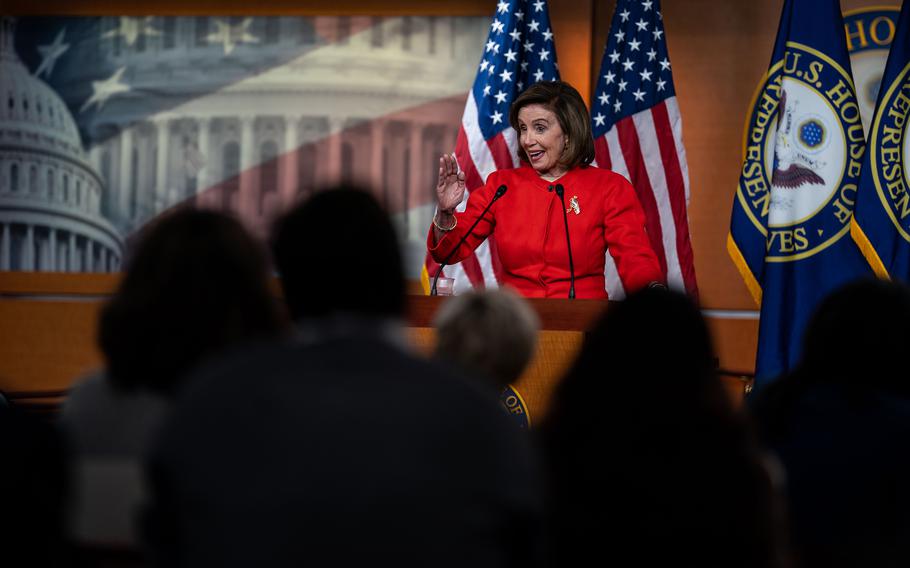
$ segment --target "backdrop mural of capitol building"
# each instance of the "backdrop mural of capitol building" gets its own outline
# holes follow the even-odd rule
[[[488,17],[144,17],[96,17],[88,18],[2,18],[0,30],[0,270],[102,272],[119,270],[129,238],[144,224],[172,207],[197,206],[233,212],[262,237],[277,213],[320,188],[343,180],[369,184],[393,215],[403,243],[410,277],[417,278],[425,256],[425,236],[433,211],[437,156],[453,149],[467,93],[474,78],[489,25]],[[846,12],[845,25],[864,123],[871,114],[898,15],[898,7]]]
[[[234,212],[258,235],[265,236],[275,215],[319,188],[342,181],[368,184],[391,212],[401,236],[411,273],[416,277],[424,260],[426,231],[433,212],[437,156],[454,148],[458,126],[489,24],[488,18],[466,17],[243,17],[97,17],[93,18],[3,18],[0,35],[0,270],[95,272],[119,270],[128,240],[140,227],[171,207],[196,206]]]

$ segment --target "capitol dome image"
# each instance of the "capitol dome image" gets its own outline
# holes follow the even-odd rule
[[[87,159],[75,121],[59,96],[43,81],[30,73],[14,49],[15,20],[3,17],[0,21],[0,270],[80,272],[106,272],[119,270],[123,249],[123,240],[117,229],[104,217],[104,183],[98,172]]]
[[[202,207],[234,214],[259,237],[265,237],[274,219],[294,203],[340,181],[372,187],[392,217],[406,250],[410,274],[419,274],[425,258],[425,236],[433,211],[438,156],[455,148],[461,114],[488,26],[484,18],[432,17],[143,17],[106,17],[3,20],[2,105],[0,113],[0,218],[5,270],[105,271],[118,269],[125,242],[150,221],[174,207]]]
[[[70,108],[86,152],[86,159],[105,185],[101,213],[126,239],[162,213],[176,207],[201,207],[234,214],[259,237],[265,237],[275,217],[294,203],[338,182],[353,182],[372,187],[391,214],[410,258],[410,273],[418,274],[425,257],[425,237],[433,212],[436,167],[440,154],[454,150],[460,120],[488,26],[485,18],[336,16],[247,18],[162,16],[139,18],[106,16],[41,22],[19,20],[20,54],[25,60],[61,34],[70,47],[58,61],[48,81]],[[37,29],[44,35],[28,36],[28,48],[21,49],[27,26],[30,34]],[[44,60],[25,61],[34,73]],[[120,91],[101,92],[100,84],[117,86]]]

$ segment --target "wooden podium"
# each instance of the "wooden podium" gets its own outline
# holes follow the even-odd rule
[[[518,382],[513,386],[525,401],[532,424],[541,419],[545,414],[554,389],[571,365],[582,346],[586,332],[590,330],[609,307],[609,301],[554,299],[526,299],[541,319],[541,323],[536,354]],[[435,340],[435,331],[431,325],[433,316],[438,308],[448,298],[411,295],[409,299],[408,324],[412,343],[424,353],[431,353]],[[719,370],[723,384],[734,405],[740,406],[751,383],[742,373]],[[723,330],[715,329],[711,331],[715,336]]]
[[[532,425],[544,415],[554,388],[572,363],[582,345],[585,331],[589,330],[608,307],[608,301],[555,299],[527,299],[531,306],[539,316],[541,323],[536,354],[519,380],[513,387],[520,394],[526,405]],[[412,344],[428,355],[432,350],[435,340],[435,331],[432,327],[432,318],[438,308],[448,298],[411,295],[409,299],[408,325]]]
[[[85,275],[77,274],[15,273],[0,273],[0,390],[21,406],[55,413],[74,380],[103,364],[95,342],[98,313],[119,282],[119,275],[109,274]],[[539,316],[542,324],[536,354],[525,373],[514,386],[526,404],[532,423],[543,417],[554,388],[574,359],[582,345],[585,331],[589,330],[608,307],[607,301],[555,299],[530,299],[529,303]],[[407,324],[410,340],[420,352],[430,354],[435,341],[435,332],[431,324],[434,313],[447,298],[425,296],[412,293],[408,298]],[[736,378],[728,378],[725,382],[735,402],[743,400],[744,382]]]

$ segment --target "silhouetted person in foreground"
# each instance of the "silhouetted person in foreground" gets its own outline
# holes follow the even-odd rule
[[[124,547],[137,545],[138,509],[144,497],[141,468],[151,441],[168,409],[170,396],[179,389],[187,374],[207,358],[241,344],[277,335],[283,324],[270,288],[265,251],[234,218],[213,211],[184,210],[165,215],[146,228],[139,238],[116,293],[101,311],[98,338],[106,369],[76,385],[65,402],[61,423],[69,441],[73,465],[75,498],[71,526],[72,537],[81,544]]]
[[[321,192],[282,218],[275,233],[274,254],[288,306],[299,331],[297,339],[235,354],[199,373],[181,398],[156,447],[151,467],[155,498],[149,526],[160,566],[366,566],[526,566],[538,537],[539,504],[527,442],[498,407],[493,395],[446,369],[411,355],[406,347],[401,323],[405,308],[405,288],[398,242],[387,216],[370,195],[347,187]]]
[[[905,567],[910,565],[910,376],[906,358],[910,345],[910,291],[905,285],[869,279],[844,287],[824,300],[810,321],[803,339],[803,354],[797,369],[757,394],[751,406],[765,443],[777,453],[785,469],[794,546],[803,567]]]
[[[556,392],[541,434],[549,476],[549,555],[552,566],[582,566],[593,556],[606,564],[643,567],[698,566],[775,567],[785,565],[778,529],[777,502],[770,474],[742,418],[734,412],[714,369],[714,357],[707,327],[696,307],[686,297],[663,290],[647,289],[613,305],[585,342],[580,356]]]
[[[65,539],[64,522],[65,503],[69,490],[67,481],[64,445],[59,433],[52,424],[7,405],[1,405],[0,410],[0,552],[0,563],[11,566],[69,566],[71,558]]]

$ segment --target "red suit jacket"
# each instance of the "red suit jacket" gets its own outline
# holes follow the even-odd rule
[[[509,285],[526,297],[567,297],[570,284],[569,264],[562,205],[555,191],[549,189],[556,183],[543,180],[529,165],[514,169],[495,171],[489,176],[485,185],[471,194],[464,213],[456,213],[457,225],[435,244],[432,226],[428,236],[428,249],[436,262],[442,262],[491,200],[497,188],[503,184],[508,185],[508,192],[495,204],[449,260],[450,264],[463,260],[490,235],[494,235],[492,255],[497,278],[500,284]],[[607,299],[604,273],[606,248],[610,249],[625,290],[630,292],[656,281],[661,283],[665,280],[644,228],[645,219],[633,187],[624,177],[611,171],[594,167],[580,167],[571,170],[557,181],[564,187],[575,274],[576,298]]]

